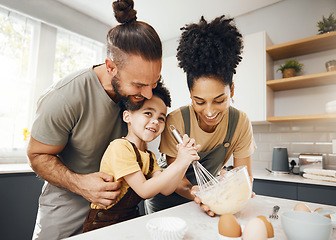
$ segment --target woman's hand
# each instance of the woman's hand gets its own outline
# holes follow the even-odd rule
[[[196,185],[191,188],[191,193],[193,197],[194,195],[194,201],[195,203],[200,205],[200,208],[210,216],[212,217],[216,215],[215,214],[214,212],[210,210],[209,206],[206,205],[202,203],[200,198],[195,195],[195,192],[199,191],[199,189],[197,185]]]

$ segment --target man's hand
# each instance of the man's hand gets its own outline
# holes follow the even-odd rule
[[[96,172],[91,174],[81,175],[77,175],[78,185],[77,183],[78,188],[76,192],[81,195],[90,202],[94,203],[96,205],[104,208],[112,204],[120,194],[120,190],[121,182],[113,182],[113,177],[109,175],[102,172]]]
[[[216,215],[215,214],[214,212],[210,210],[209,206],[206,205],[202,203],[200,198],[195,195],[195,192],[199,191],[199,189],[197,185],[196,185],[191,188],[191,193],[194,197],[194,202],[200,205],[200,208],[210,216],[212,217]]]

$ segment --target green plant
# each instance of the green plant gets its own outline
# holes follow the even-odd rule
[[[286,69],[290,68],[294,68],[296,72],[300,72],[302,70],[303,66],[303,64],[300,64],[297,60],[293,59],[290,59],[285,61],[285,64],[279,66],[279,69],[278,67],[277,71],[281,71],[282,72]]]
[[[323,19],[317,23],[318,30],[319,34],[322,34],[327,32],[334,31],[336,30],[336,19],[333,15],[333,13],[331,13],[328,18],[325,18],[323,15]]]

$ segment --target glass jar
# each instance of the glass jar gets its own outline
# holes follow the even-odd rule
[[[336,60],[331,60],[325,63],[325,64],[327,72],[332,71],[336,71]]]

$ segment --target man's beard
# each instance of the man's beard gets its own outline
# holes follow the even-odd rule
[[[134,111],[138,110],[143,106],[145,99],[141,101],[136,102],[132,102],[132,101],[130,98],[130,96],[126,96],[122,95],[121,90],[120,84],[120,80],[116,75],[112,80],[112,84],[114,92],[117,94],[120,99],[119,103],[123,111],[124,110],[128,109],[126,110]]]

